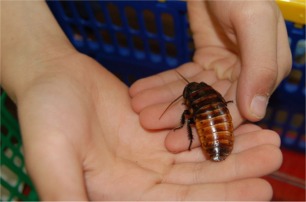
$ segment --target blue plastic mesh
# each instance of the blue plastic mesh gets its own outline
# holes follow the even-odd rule
[[[60,2],[56,1],[49,4],[57,19],[70,40],[79,51],[87,54],[96,59],[111,71],[121,78],[125,83],[130,84],[136,79],[154,74],[177,66],[190,60],[193,52],[192,40],[189,29],[185,2],[134,1],[96,1]]]

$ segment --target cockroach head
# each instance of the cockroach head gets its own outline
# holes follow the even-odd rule
[[[183,92],[183,96],[185,99],[190,97],[190,94],[195,91],[199,89],[199,83],[195,82],[192,82],[188,83],[185,87]]]

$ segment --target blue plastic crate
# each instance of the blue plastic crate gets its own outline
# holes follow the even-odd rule
[[[68,1],[53,1],[48,3],[59,23],[70,40],[79,51],[89,55],[97,60],[112,72],[121,78],[125,83],[130,84],[137,79],[157,73],[168,69],[173,68],[190,60],[193,52],[192,41],[190,34],[187,18],[186,2],[177,1],[162,2],[158,1],[78,1],[74,2]]]

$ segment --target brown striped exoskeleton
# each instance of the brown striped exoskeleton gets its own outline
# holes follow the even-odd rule
[[[173,101],[166,109],[160,117],[161,118],[168,108],[176,101],[183,96],[186,109],[182,114],[181,119],[181,125],[173,129],[175,130],[182,128],[187,121],[187,126],[188,138],[190,142],[188,148],[190,151],[193,140],[193,136],[191,126],[195,126],[198,134],[202,149],[207,156],[213,161],[221,161],[226,159],[226,158],[232,151],[234,142],[232,118],[226,104],[233,102],[234,101],[225,101],[221,94],[215,90],[210,86],[203,82],[198,83],[196,82],[190,82],[178,72],[177,73],[188,83],[184,89],[183,94]]]

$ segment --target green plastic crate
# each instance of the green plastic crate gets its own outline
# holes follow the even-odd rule
[[[30,179],[26,172],[21,139],[21,136],[18,122],[16,117],[14,116],[16,109],[14,105],[11,100],[7,96],[7,94],[3,92],[1,95],[1,201],[29,201],[38,200],[38,196]]]

